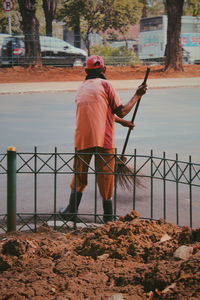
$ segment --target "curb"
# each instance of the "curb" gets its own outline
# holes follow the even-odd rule
[[[82,81],[69,81],[67,82],[41,82],[19,83],[8,83],[0,84],[0,94],[13,94],[36,93],[46,93],[55,92],[53,93],[62,92],[73,92],[77,90],[80,85],[81,85]],[[149,89],[171,88],[194,87],[200,87],[200,77],[193,77],[189,78],[175,78],[153,79],[148,79],[148,85]],[[109,80],[117,90],[130,90],[135,89],[141,84],[141,80]]]

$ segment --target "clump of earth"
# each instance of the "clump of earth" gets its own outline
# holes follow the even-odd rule
[[[140,219],[136,210],[117,220],[104,225],[75,229],[68,229],[64,232],[55,231],[45,223],[39,228],[37,233],[12,233],[0,235],[0,299],[23,300],[21,299],[80,300],[84,299],[93,300],[140,300],[144,299],[189,300],[200,299],[200,229],[192,229],[188,227],[179,227],[161,219],[157,221]]]

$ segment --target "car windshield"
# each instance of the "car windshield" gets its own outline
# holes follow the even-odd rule
[[[40,36],[40,43],[42,47],[46,47],[61,48],[68,48],[72,47],[71,45],[64,41],[60,39],[49,37],[44,36]]]
[[[24,41],[20,38],[21,39],[17,38],[6,38],[4,41],[3,45],[11,45],[12,43],[12,48],[23,48],[24,46]]]
[[[0,44],[4,44],[3,43],[8,36],[9,38],[9,36],[5,34],[6,35],[2,34],[0,36]]]

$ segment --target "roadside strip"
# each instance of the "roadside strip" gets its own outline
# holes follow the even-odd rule
[[[64,82],[42,82],[20,83],[8,83],[0,84],[0,94],[21,94],[28,93],[61,92],[72,92],[76,91],[79,86],[81,85],[82,81],[68,81]],[[169,88],[192,87],[200,87],[200,77],[193,77],[189,78],[176,78],[154,79],[149,79],[148,84],[149,88],[155,89],[160,88]],[[111,82],[117,90],[130,90],[138,87],[141,83],[141,79],[139,80],[111,80]]]

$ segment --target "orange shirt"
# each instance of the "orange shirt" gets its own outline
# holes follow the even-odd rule
[[[100,147],[110,149],[115,147],[114,140],[114,134],[115,120],[114,111],[118,107],[122,105],[121,99],[117,95],[115,90],[109,82],[104,79],[96,78],[87,80],[83,83],[77,92],[76,99],[75,99],[77,107],[76,114],[75,146],[77,150],[81,150],[93,147]]]

